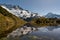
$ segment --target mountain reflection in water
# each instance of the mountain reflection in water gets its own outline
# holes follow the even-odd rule
[[[27,24],[25,25],[21,28],[18,28],[7,36],[10,40],[12,39],[16,40],[14,39],[23,40],[60,40],[60,26],[53,26],[41,27],[37,27],[37,28],[31,25]],[[23,32],[22,33],[22,31],[23,31]],[[14,34],[14,32],[15,32],[15,33]],[[22,36],[21,37],[21,35],[22,35]]]
[[[31,26],[25,25],[21,27],[19,28],[18,28],[11,33],[7,36],[8,38],[11,37],[13,38],[18,37],[22,35],[25,35],[37,30],[37,28]]]

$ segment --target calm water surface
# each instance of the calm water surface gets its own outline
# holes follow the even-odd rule
[[[60,40],[60,26],[48,26],[46,27],[39,27],[37,28],[38,30],[33,31],[25,35],[17,37],[18,39],[19,40]],[[28,27],[28,26],[31,27],[33,26],[30,25],[24,25]]]
[[[39,27],[38,30],[32,32],[27,35],[23,36],[22,39],[22,40],[26,39],[24,40],[29,40],[29,36],[31,39],[31,40],[33,40],[32,38],[36,37],[35,38],[34,40],[56,40],[60,40],[60,26],[48,26],[46,27]]]

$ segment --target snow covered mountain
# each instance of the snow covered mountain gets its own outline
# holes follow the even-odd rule
[[[39,14],[31,12],[27,10],[25,10],[22,8],[18,6],[14,5],[12,5],[0,4],[1,8],[2,7],[14,15],[18,17],[20,17],[24,19],[31,18],[31,17],[35,17]]]
[[[54,14],[50,12],[51,13],[49,13],[46,15],[44,16],[47,18],[60,18],[60,15]]]

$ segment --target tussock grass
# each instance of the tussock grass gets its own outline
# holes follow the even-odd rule
[[[11,32],[17,28],[25,24],[26,22],[23,20],[10,13],[6,10],[0,6],[0,38],[6,36]]]

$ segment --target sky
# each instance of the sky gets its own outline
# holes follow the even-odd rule
[[[59,14],[60,16],[60,0],[0,0],[0,4],[7,4],[18,5],[24,9],[28,10],[32,12],[37,13],[40,15],[45,15],[50,12],[54,13],[55,14]]]

